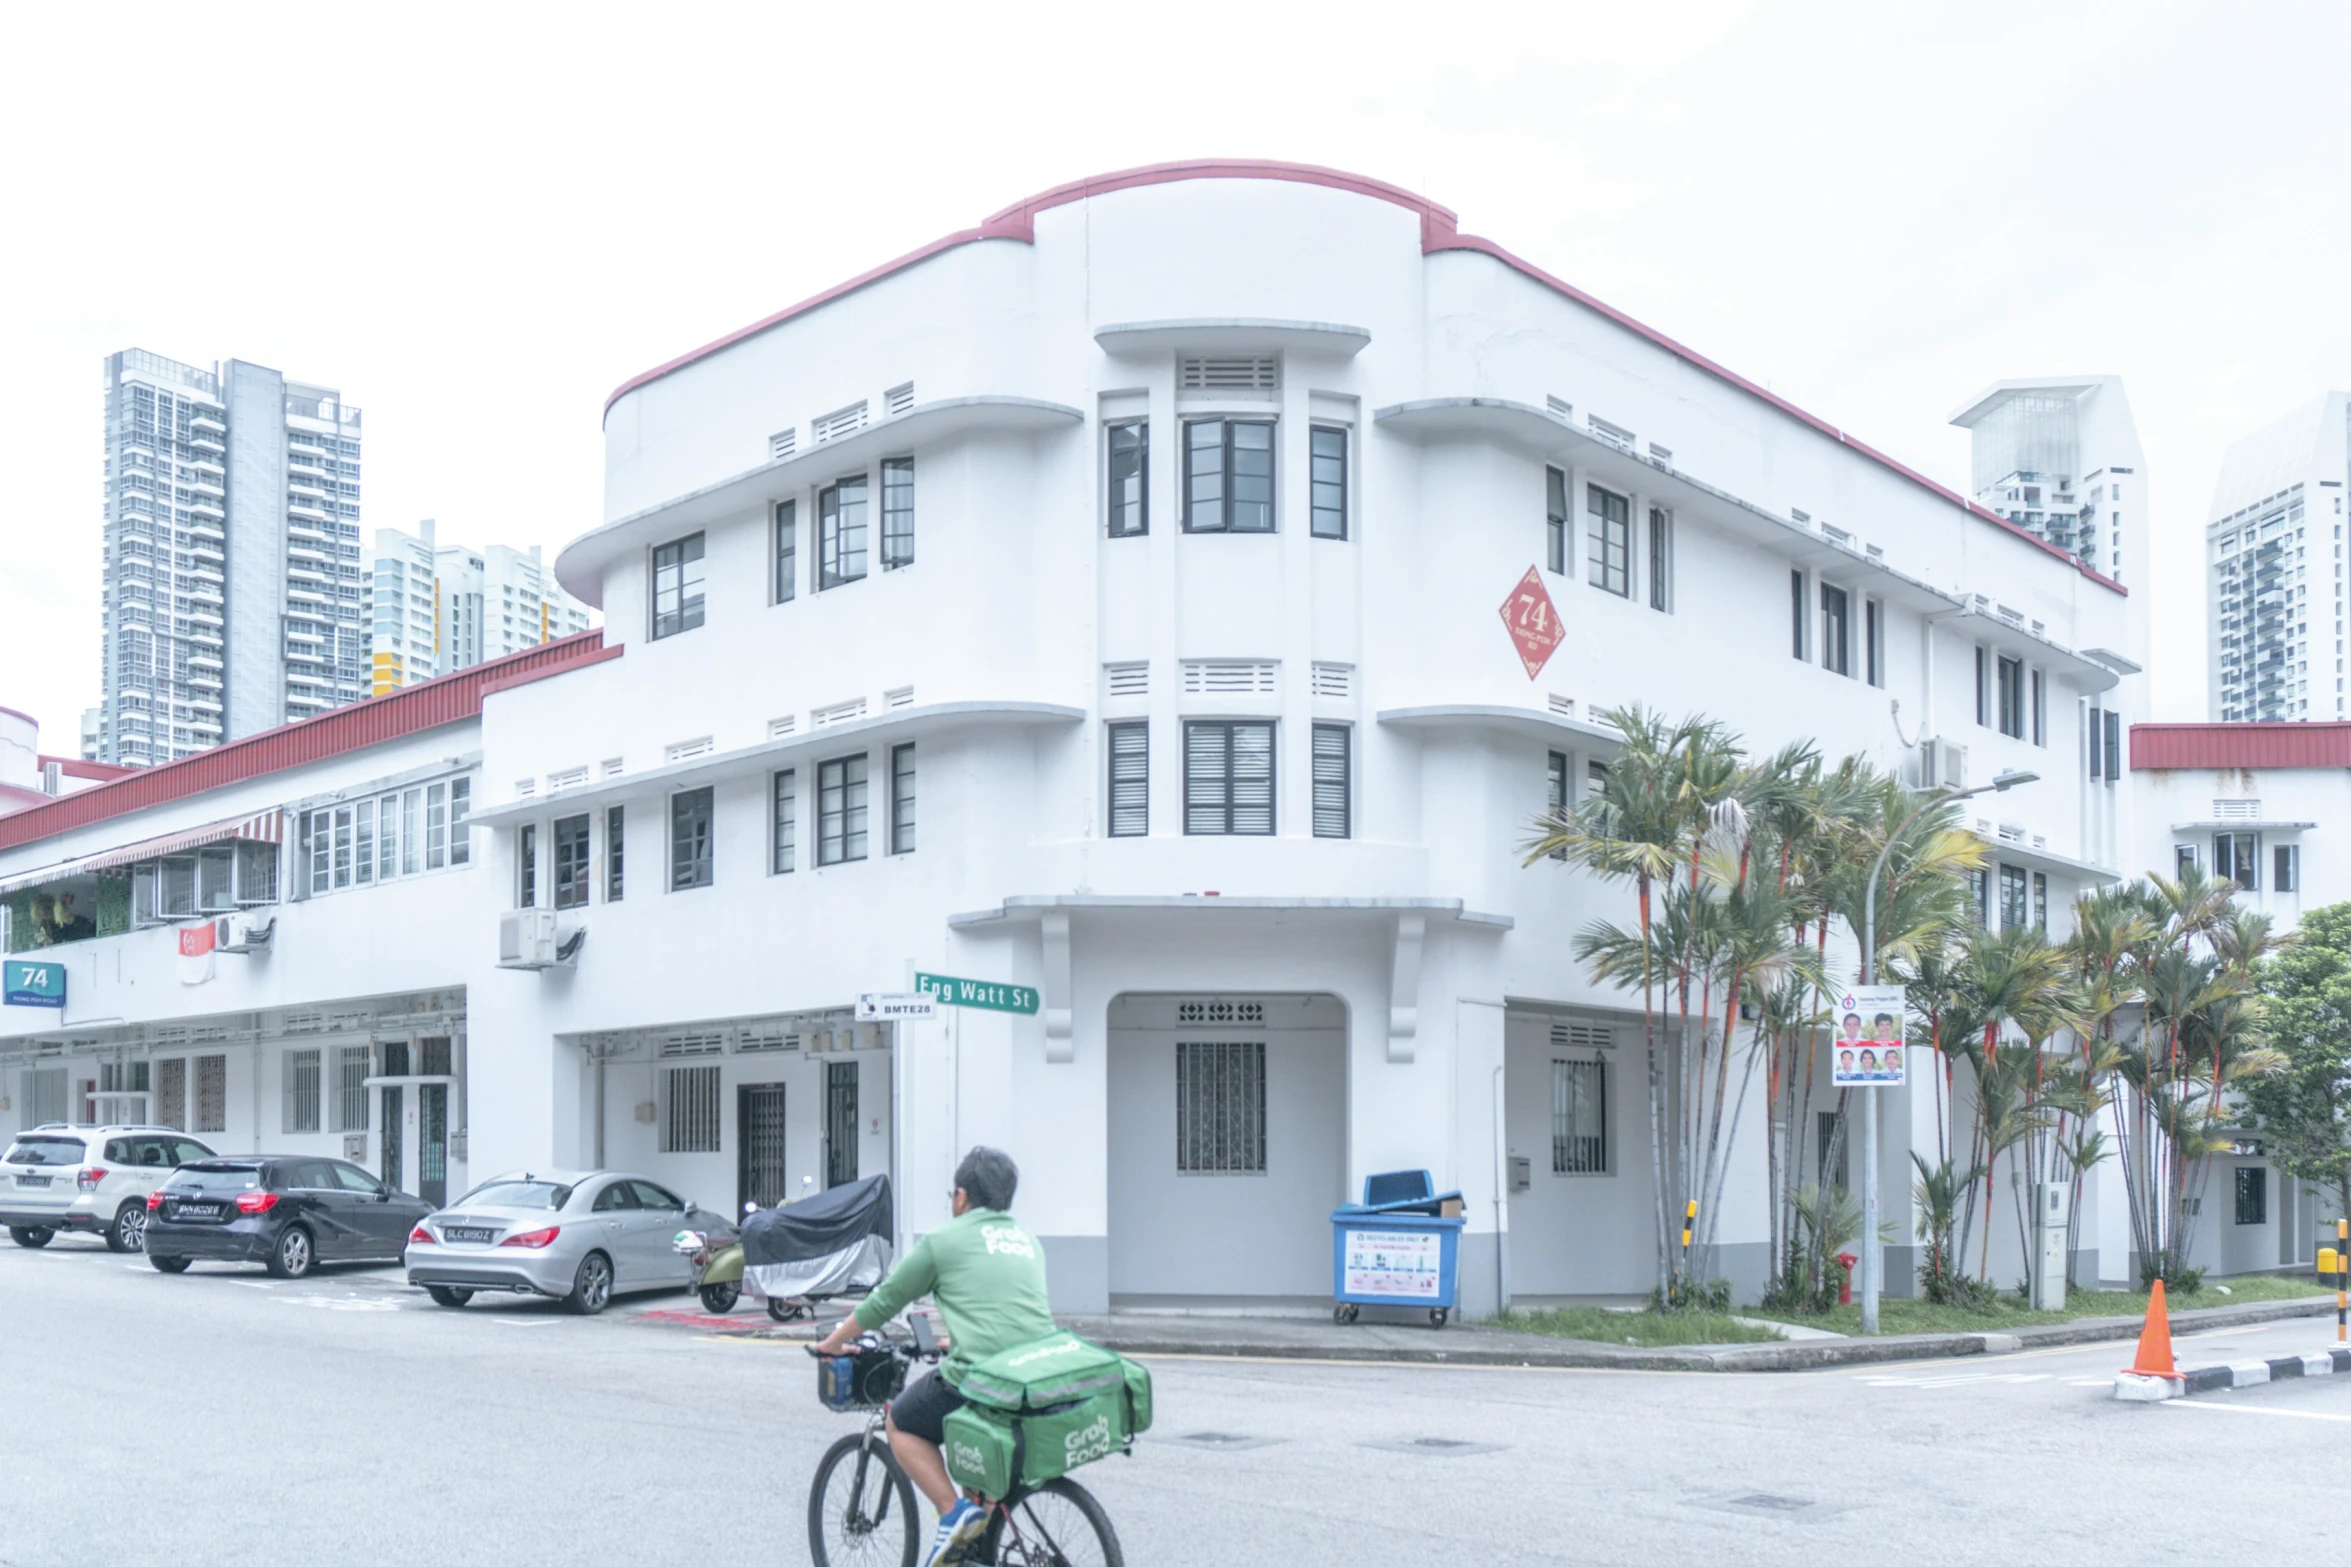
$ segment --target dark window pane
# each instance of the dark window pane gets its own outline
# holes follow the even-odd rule
[[[820,764],[819,773],[819,866],[862,860],[867,857],[867,758],[861,754]]]
[[[713,790],[705,788],[673,794],[671,801],[672,831],[670,888],[680,890],[713,884]]]
[[[1148,532],[1148,422],[1137,421],[1109,427],[1109,534],[1114,537],[1140,536]]]
[[[1224,422],[1220,420],[1188,421],[1184,426],[1186,454],[1185,481],[1185,527],[1187,531],[1223,531],[1226,525],[1224,507]]]
[[[517,836],[517,886],[515,906],[519,908],[536,907],[536,854],[537,842],[535,825],[527,824],[519,828]]]
[[[885,460],[882,464],[882,565],[885,570],[895,569],[912,563],[915,557],[915,493],[914,464],[911,458]]]
[[[796,772],[788,769],[773,775],[773,823],[772,870],[778,874],[791,873],[796,867],[797,817]]]
[[[589,902],[590,818],[582,814],[557,820],[554,824],[554,907],[560,910],[587,906]]]
[[[911,852],[916,846],[916,780],[915,767],[916,747],[910,743],[893,747],[891,753],[891,826],[890,853],[897,854]]]
[[[775,506],[775,578],[773,588],[774,600],[779,603],[791,601],[796,597],[797,563],[797,528],[796,501],[786,499]]]
[[[704,614],[704,536],[697,534],[656,548],[653,554],[653,636],[657,639],[701,626]]]
[[[1195,722],[1186,725],[1186,833],[1268,835],[1274,831],[1273,724],[1266,723]]]
[[[1341,539],[1347,538],[1347,491],[1348,431],[1339,428],[1317,427],[1310,431],[1311,464],[1310,469],[1311,506],[1310,531],[1314,537]]]
[[[624,874],[625,808],[616,804],[607,810],[607,901],[621,901],[624,890]]]
[[[819,557],[819,588],[825,590],[866,576],[868,483],[864,475],[855,475],[819,491],[820,552]]]
[[[1274,527],[1274,426],[1271,422],[1227,421],[1228,445],[1229,528],[1246,532],[1272,531]]]
[[[1591,585],[1619,596],[1629,596],[1629,557],[1630,499],[1594,486],[1588,486],[1587,579]]]

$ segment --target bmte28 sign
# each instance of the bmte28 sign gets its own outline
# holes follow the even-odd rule
[[[61,1009],[66,1005],[66,970],[62,963],[9,959],[0,970],[0,1004]]]

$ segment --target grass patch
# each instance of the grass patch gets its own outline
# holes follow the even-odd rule
[[[1620,1312],[1594,1306],[1574,1306],[1539,1310],[1513,1310],[1492,1321],[1491,1326],[1616,1346],[1661,1347],[1775,1341],[1781,1336],[1770,1329],[1740,1322],[1727,1315],[1697,1312],[1669,1315],[1646,1311]]]
[[[2094,1291],[2072,1290],[2064,1312],[2029,1311],[2014,1293],[2003,1294],[1994,1306],[1983,1310],[1901,1298],[1881,1298],[1880,1330],[1883,1334],[1999,1331],[2007,1328],[2055,1323],[2087,1317],[2143,1315],[2148,1296],[2136,1290]],[[2304,1298],[2327,1293],[2315,1284],[2304,1280],[2270,1276],[2251,1276],[2212,1282],[2191,1295],[2168,1295],[2168,1305],[2177,1310]],[[1808,1316],[1755,1308],[1751,1315],[1849,1334],[1860,1332],[1859,1305]]]

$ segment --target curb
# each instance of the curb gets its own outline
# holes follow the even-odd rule
[[[2230,1390],[2296,1378],[2336,1374],[2351,1375],[2351,1349],[2337,1348],[2322,1353],[2285,1356],[2231,1364],[2190,1368],[2175,1379],[2146,1376],[2126,1371],[2117,1375],[2116,1399],[2129,1402],[2157,1402],[2190,1394]]]

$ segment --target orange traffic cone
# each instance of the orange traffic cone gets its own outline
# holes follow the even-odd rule
[[[2152,1282],[2149,1305],[2133,1365],[2126,1374],[2147,1377],[2156,1377],[2179,1381],[2185,1380],[2177,1370],[2173,1354],[2164,1285],[2159,1277]]]

